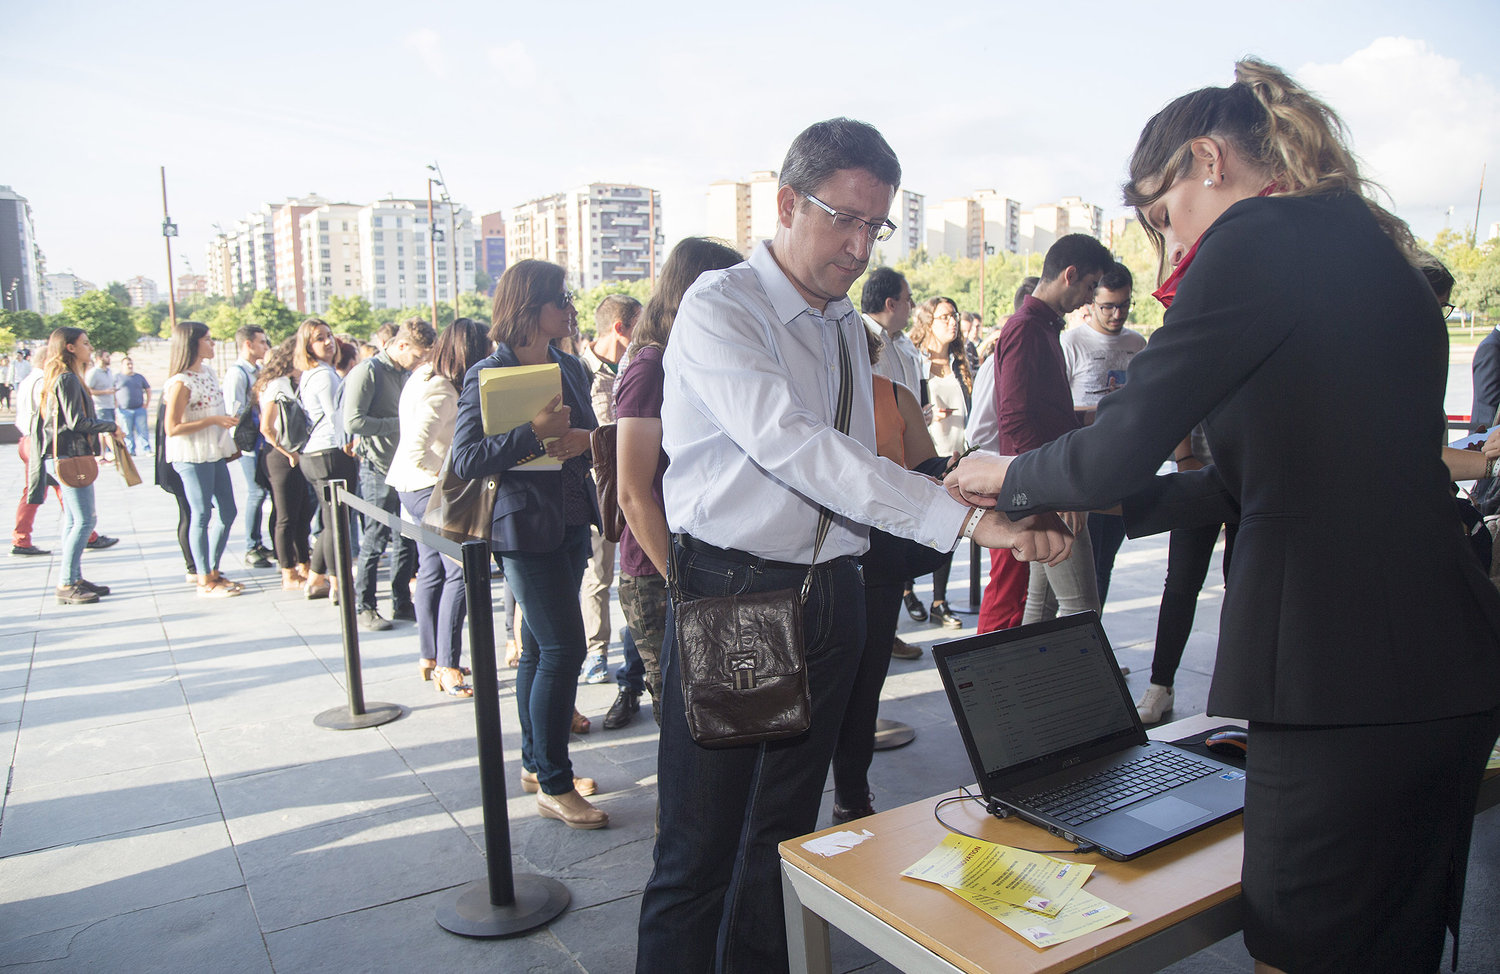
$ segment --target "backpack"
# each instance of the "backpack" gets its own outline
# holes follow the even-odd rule
[[[258,405],[251,394],[253,387],[253,376],[246,370],[235,364],[246,376],[246,400],[237,416],[237,421],[232,433],[233,441],[237,449],[246,454],[254,454],[258,448],[261,436],[259,426],[260,415]]]
[[[300,453],[306,446],[310,437],[310,425],[307,412],[297,397],[280,391],[275,397],[279,421],[275,431],[276,445],[289,453]]]

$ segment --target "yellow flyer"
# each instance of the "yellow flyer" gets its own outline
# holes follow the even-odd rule
[[[1053,916],[1078,892],[1094,869],[1092,865],[1066,861],[951,833],[933,850],[901,874],[908,877],[945,886],[956,891],[979,893],[1005,903]]]
[[[969,890],[953,889],[954,893],[981,909],[1034,946],[1044,948],[1067,941],[1110,925],[1131,916],[1129,912],[1114,906],[1085,891],[1077,891],[1054,917],[1003,902],[996,898]]]
[[[539,365],[482,369],[479,376],[479,392],[484,434],[491,436],[507,432],[529,421],[561,392],[560,368],[555,362]],[[527,470],[556,470],[561,468],[560,462],[551,457],[544,455],[524,465]]]

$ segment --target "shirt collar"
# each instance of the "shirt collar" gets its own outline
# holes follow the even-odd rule
[[[821,314],[811,307],[776,261],[767,241],[760,241],[752,251],[747,262],[756,273],[778,319],[784,324],[789,324],[804,313],[811,313],[831,320],[840,320],[853,313],[853,305],[847,296],[831,301]]]
[[[1066,322],[1050,305],[1032,295],[1027,295],[1024,300],[1021,311],[1033,316],[1039,317],[1051,323],[1060,331],[1064,329]]]

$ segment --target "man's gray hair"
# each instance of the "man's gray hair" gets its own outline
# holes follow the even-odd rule
[[[812,124],[795,138],[783,162],[778,185],[789,186],[801,195],[815,193],[826,180],[839,170],[860,169],[867,171],[894,189],[901,184],[901,167],[894,152],[879,131],[869,124],[844,117],[840,117]]]

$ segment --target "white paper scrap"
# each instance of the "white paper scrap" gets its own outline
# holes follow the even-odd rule
[[[848,850],[874,836],[872,832],[865,830],[858,832],[844,830],[826,835],[803,843],[802,847],[806,850],[824,857],[831,857]]]

